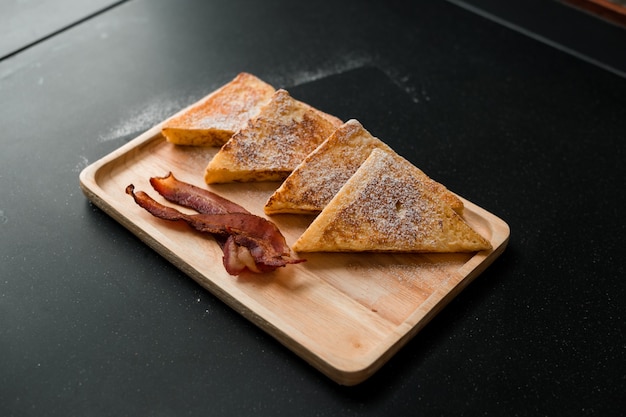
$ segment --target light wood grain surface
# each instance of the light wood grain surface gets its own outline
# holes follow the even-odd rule
[[[180,180],[209,189],[243,206],[255,214],[264,216],[263,205],[279,183],[245,183],[208,186],[203,183],[203,169],[218,149],[176,146],[164,141],[158,125],[86,168],[80,175],[81,188],[90,200],[197,282],[336,382],[347,385],[359,384],[377,370],[473,279],[483,271],[505,248],[509,235],[508,225],[497,217],[466,200],[465,218],[471,226],[491,241],[494,250],[472,254],[352,254],[326,253],[306,254],[307,262],[289,266],[265,275],[248,273],[235,277],[228,275],[222,264],[222,252],[212,237],[194,231],[185,224],[169,222],[154,217],[134,203],[133,199],[124,192],[129,183],[168,205],[151,187],[148,181],[151,176],[162,176],[171,171]],[[297,215],[277,215],[271,217],[291,246],[311,221],[313,217]]]

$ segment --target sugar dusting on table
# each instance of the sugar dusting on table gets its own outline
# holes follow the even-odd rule
[[[307,69],[295,68],[288,68],[281,77],[274,77],[274,83],[284,87],[298,85],[318,80],[330,76],[373,64],[375,60],[373,56],[355,51],[349,51],[327,62],[319,62],[315,69],[311,69],[310,66],[304,67]]]
[[[98,142],[102,143],[111,141],[134,134],[140,133],[163,121],[190,103],[197,99],[187,98],[185,99],[157,99],[138,108],[129,111],[129,116],[115,124],[107,131],[99,135]]]

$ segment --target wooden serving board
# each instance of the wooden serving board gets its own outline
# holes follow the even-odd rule
[[[170,170],[180,180],[209,189],[243,206],[255,214],[263,216],[263,205],[279,183],[243,183],[207,186],[203,180],[204,167],[216,152],[217,148],[182,147],[169,144],[160,133],[160,124],[87,167],[80,175],[80,187],[90,200],[197,282],[336,382],[345,385],[359,384],[373,374],[470,282],[503,252],[509,237],[509,225],[492,214],[466,200],[464,217],[473,228],[491,241],[494,250],[468,254],[350,254],[330,253],[304,254],[307,262],[286,267],[264,275],[247,273],[235,278],[226,273],[222,264],[222,252],[212,237],[196,232],[181,222],[168,222],[154,217],[137,205],[124,191],[129,183],[169,206],[149,185],[149,177],[166,175]],[[292,215],[277,215],[270,218],[285,235],[288,245],[292,245],[312,220],[312,216]]]

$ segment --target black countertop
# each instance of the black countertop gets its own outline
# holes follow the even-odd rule
[[[528,18],[515,1],[508,10],[490,9],[497,2],[377,1],[292,2],[131,0],[96,7],[80,16],[59,20],[58,29],[12,47],[0,64],[0,265],[0,415],[465,415],[620,415],[626,404],[626,344],[622,198],[626,127],[625,30],[554,2],[529,2],[551,13]],[[369,380],[352,388],[337,385],[191,280],[92,204],[81,193],[77,178],[82,169],[241,72],[248,70],[276,86],[288,87],[349,77],[353,88],[369,89],[384,99],[385,93],[367,82],[369,74],[382,74],[396,88],[387,113],[360,108],[377,136],[450,188],[505,220],[512,229],[508,249]],[[329,87],[309,93],[334,110],[350,112]]]

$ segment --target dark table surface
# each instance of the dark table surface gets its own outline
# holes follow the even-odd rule
[[[626,370],[623,194],[626,122],[626,30],[552,1],[511,2],[509,9],[494,1],[343,1],[306,3],[287,1],[134,0],[123,2],[93,2],[90,8],[56,17],[52,26],[5,47],[0,65],[0,416],[141,415],[620,415],[625,408]],[[382,97],[357,107],[380,138],[450,188],[505,220],[512,230],[508,249],[369,380],[352,388],[337,385],[191,280],[91,203],[81,193],[77,178],[82,169],[241,72],[248,70],[276,86],[292,87],[325,106],[349,113],[339,92],[353,89],[355,96]],[[388,95],[371,81],[384,78],[393,92]],[[346,89],[332,87],[342,78]]]

